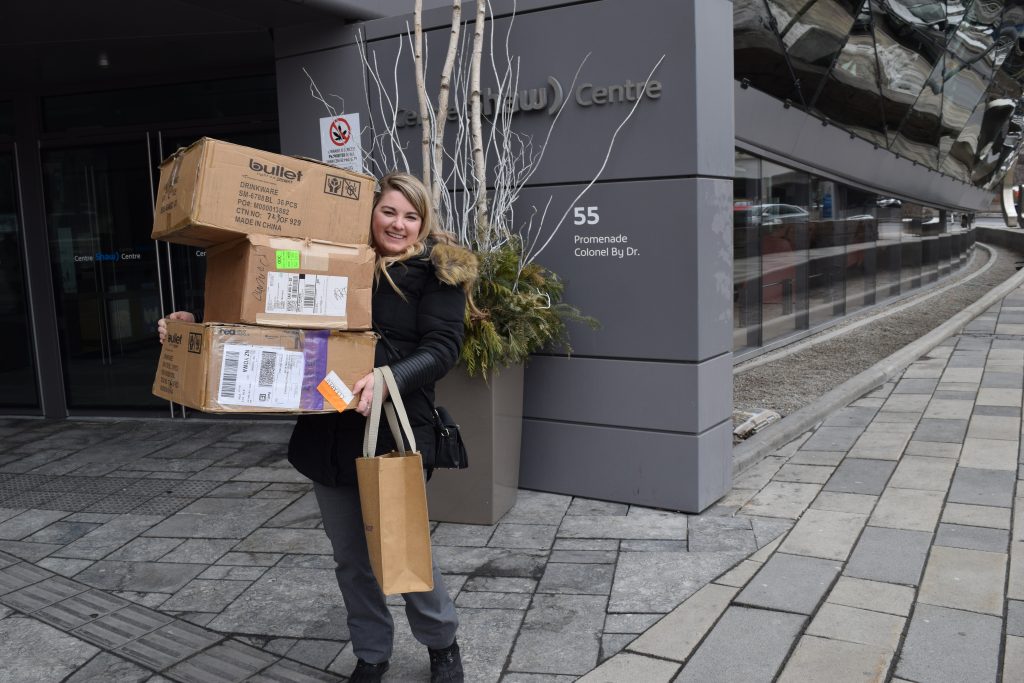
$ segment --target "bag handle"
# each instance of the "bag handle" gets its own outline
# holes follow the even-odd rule
[[[382,407],[386,416],[393,436],[400,452],[406,453],[404,444],[406,439],[412,452],[416,450],[415,439],[402,398],[390,367],[382,366],[373,370],[375,391],[372,398],[370,415],[367,420],[364,432],[363,457],[373,457],[376,450]],[[381,386],[387,386],[390,397],[389,403],[385,405],[382,398]]]
[[[397,443],[401,443],[401,434],[406,435],[410,450],[417,451],[415,437],[396,381],[392,369],[388,366],[382,366],[380,369],[386,385],[388,386],[390,403],[384,406],[386,415],[396,415],[402,431],[398,432],[395,427],[393,417],[388,418],[391,429]]]

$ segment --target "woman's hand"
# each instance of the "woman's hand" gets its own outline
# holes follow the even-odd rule
[[[353,388],[353,394],[357,397],[352,400],[356,405],[355,410],[360,414],[368,417],[370,413],[374,391],[374,374],[371,372],[356,382]],[[385,383],[381,388],[382,394],[382,401],[388,398],[388,388]]]
[[[191,323],[195,323],[195,317],[191,312],[183,311],[177,311],[168,315],[167,318],[162,318],[158,321],[157,328],[160,343],[163,344],[167,333],[166,320],[178,320]]]

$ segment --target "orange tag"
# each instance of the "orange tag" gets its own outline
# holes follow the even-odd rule
[[[327,401],[339,412],[344,411],[355,397],[351,391],[333,370],[321,381],[317,388]]]

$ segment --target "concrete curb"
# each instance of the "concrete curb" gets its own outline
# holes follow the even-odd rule
[[[733,451],[733,474],[738,474],[779,447],[793,440],[813,427],[834,411],[884,383],[901,372],[910,364],[936,347],[947,338],[958,333],[975,318],[1016,288],[1024,284],[1024,268],[979,299],[930,332],[826,393],[811,404],[795,412],[735,447]]]

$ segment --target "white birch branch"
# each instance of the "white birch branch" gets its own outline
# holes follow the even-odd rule
[[[428,122],[430,118],[428,114],[429,100],[426,90],[423,57],[422,6],[422,0],[414,0],[414,40],[413,51],[416,87],[421,121],[422,180],[428,188],[432,187],[431,176],[431,143]]]
[[[305,67],[302,68],[310,83],[310,93],[312,97],[322,103],[330,116],[337,118],[338,114],[334,107],[328,103],[326,99],[321,93],[314,80]],[[344,104],[342,104],[343,109],[344,111]]]
[[[469,89],[470,117],[470,129],[475,190],[475,200],[474,223],[477,234],[490,232],[487,211],[486,173],[487,169],[483,143],[482,122],[482,100],[480,72],[487,5],[487,0],[478,0],[473,40]]]
[[[448,113],[449,98],[451,78],[459,45],[459,38],[461,27],[461,0],[452,0],[452,14],[450,34],[448,49],[442,69],[434,127],[432,132],[433,144],[433,191],[434,207],[439,206],[444,188],[443,161],[444,143],[444,134]]]

